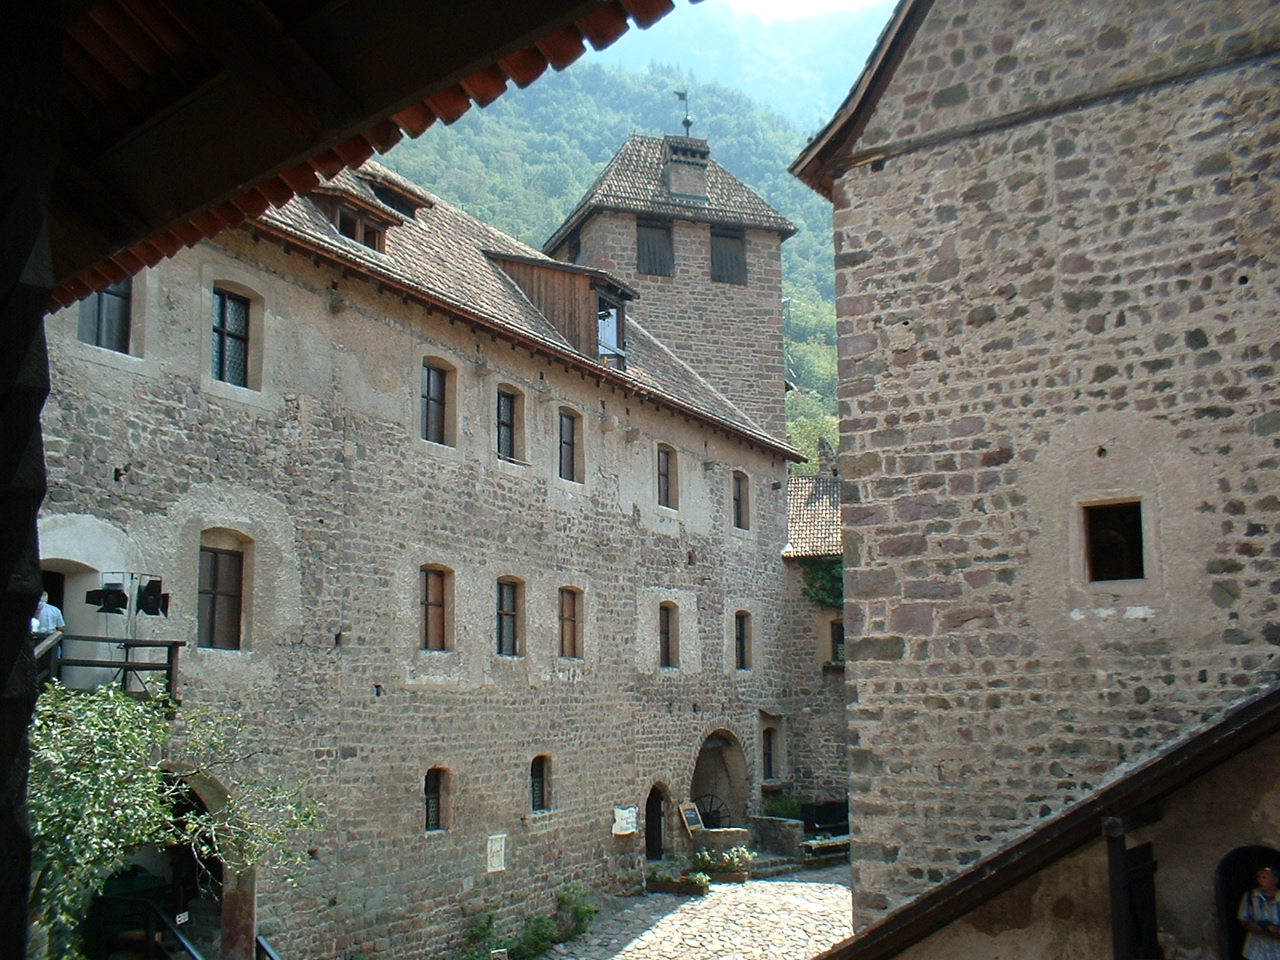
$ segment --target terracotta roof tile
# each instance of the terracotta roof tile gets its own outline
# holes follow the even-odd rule
[[[777,231],[785,237],[796,233],[796,227],[744,183],[713,159],[707,159],[707,197],[705,201],[673,195],[667,187],[663,174],[663,166],[667,155],[666,138],[632,135],[615,156],[564,223],[544,245],[544,249],[554,249],[592,210],[607,209],[646,215],[687,219],[702,222],[731,224]],[[678,136],[676,141],[705,145],[705,141],[693,141]]]
[[[788,542],[783,551],[783,557],[815,557],[840,555],[843,551],[838,477],[827,475],[812,476],[794,476],[789,478],[787,490],[788,520]]]

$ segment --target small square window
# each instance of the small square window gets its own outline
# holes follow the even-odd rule
[[[81,302],[78,327],[78,338],[85,343],[122,353],[128,353],[130,340],[131,280],[127,278],[93,294]]]
[[[1094,582],[1144,579],[1145,575],[1141,502],[1135,502],[1088,506],[1084,507],[1085,533],[1089,582]]]

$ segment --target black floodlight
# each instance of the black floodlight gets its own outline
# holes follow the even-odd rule
[[[168,615],[169,609],[170,595],[162,592],[162,581],[158,579],[151,579],[143,586],[139,587],[136,602],[138,611],[149,616]]]
[[[123,583],[104,583],[102,589],[87,591],[86,596],[86,603],[98,605],[98,612],[112,614],[124,614],[130,599],[125,591]]]

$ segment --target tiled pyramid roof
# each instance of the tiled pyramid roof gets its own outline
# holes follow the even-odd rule
[[[377,164],[370,163],[358,170],[341,172],[325,184],[324,193],[347,193],[367,207],[377,207],[398,224],[386,231],[383,252],[340,234],[328,214],[309,197],[297,197],[279,209],[268,210],[255,221],[263,228],[360,271],[376,281],[387,281],[526,343],[540,345],[555,356],[573,359],[599,377],[650,395],[790,459],[801,459],[793,448],[773,438],[631,319],[627,320],[627,367],[621,372],[577,351],[534,305],[493,255],[545,262],[556,269],[582,269],[556,261],[479,220]],[[392,186],[400,194],[408,194],[423,204],[413,217],[383,203],[374,187],[378,185]]]
[[[788,541],[782,556],[791,558],[837,556],[843,554],[839,492],[839,477],[829,475],[793,476],[788,479],[787,495],[788,515]]]
[[[591,211],[603,209],[646,215],[759,228],[776,231],[785,238],[796,232],[796,227],[744,183],[713,159],[706,162],[707,196],[705,201],[672,194],[662,174],[668,148],[664,138],[633,134],[614,157],[574,210],[543,247],[553,251]],[[704,145],[706,141],[692,141]]]

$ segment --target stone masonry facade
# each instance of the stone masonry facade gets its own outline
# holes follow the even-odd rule
[[[1280,274],[1275,171],[1280,161],[1280,9],[1271,3],[1053,3],[1036,0],[937,0],[928,11],[860,133],[846,146],[834,182],[848,650],[850,766],[857,926],[861,927],[993,850],[1277,680],[1280,580]],[[1085,561],[1085,508],[1091,505],[1140,502],[1143,578],[1091,581]]]
[[[78,341],[75,308],[48,319],[54,389],[44,413],[51,489],[41,522],[42,563],[66,576],[69,631],[101,633],[100,617],[74,599],[108,570],[139,570],[163,575],[174,602],[169,621],[139,623],[150,635],[186,639],[180,672],[184,705],[235,712],[257,736],[262,752],[227,780],[268,774],[299,783],[325,804],[325,830],[296,889],[271,870],[256,876],[260,928],[286,956],[427,958],[457,946],[472,914],[492,909],[502,924],[554,907],[554,894],[571,880],[618,891],[638,889],[645,868],[645,800],[655,788],[663,795],[665,850],[689,848],[673,804],[689,800],[701,745],[715,734],[743,759],[737,805],[758,813],[761,715],[782,709],[780,676],[791,661],[783,630],[786,445],[683,414],[547,358],[534,341],[495,338],[444,309],[427,309],[364,277],[357,264],[341,269],[248,227],[202,244],[134,278],[130,352],[120,353]],[[238,651],[198,646],[197,558],[201,545],[229,540],[246,554],[244,634]],[[236,291],[251,303],[250,386],[238,388],[210,377],[208,330],[215,289]],[[420,379],[425,359],[451,370],[452,438],[444,445],[420,437]],[[420,569],[428,564],[450,572],[451,649],[423,650]],[[501,384],[523,395],[524,457],[516,462],[494,455],[494,393]],[[520,656],[495,652],[495,584],[502,577],[518,586]],[[557,476],[555,442],[558,416],[566,408],[580,417],[583,477],[573,482]],[[560,655],[557,598],[565,587],[578,592],[582,647],[577,658]],[[674,510],[655,503],[655,450],[661,442],[677,455],[679,500]],[[678,662],[659,666],[658,606],[678,608]],[[424,777],[444,771],[443,828],[424,830]],[[731,475],[748,477],[751,523],[743,530],[731,523]],[[531,762],[546,757],[547,810],[531,809]],[[750,617],[749,664],[736,664],[734,621],[739,612]],[[640,834],[613,835],[614,810],[639,807]],[[778,277],[762,272],[760,302],[778,299]],[[443,215],[438,201],[418,218]],[[777,238],[764,263],[778,263]]]

